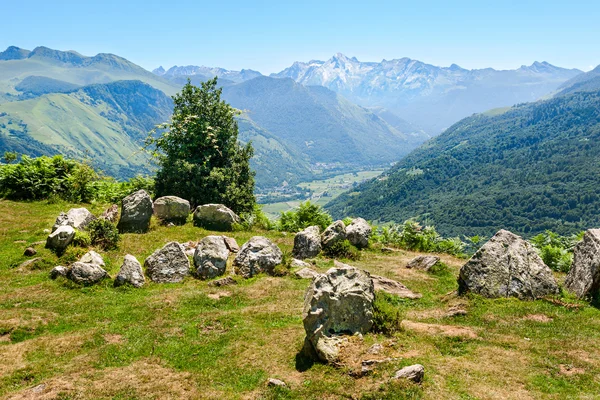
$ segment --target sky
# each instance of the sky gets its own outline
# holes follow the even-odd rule
[[[599,41],[600,37],[600,1],[487,1],[433,0],[409,1],[331,1],[295,0],[262,1],[234,0],[221,1],[85,0],[29,1],[2,0],[0,7],[3,17],[0,26],[0,49],[13,45],[30,50],[41,45],[60,50],[74,50],[90,56],[100,53],[114,53],[150,70],[159,66],[188,65],[218,66],[229,69],[254,69],[266,74],[280,71],[296,61],[325,60],[339,52],[362,61],[378,61],[407,57],[440,66],[448,66],[455,63],[464,68],[481,68],[512,69],[538,61],[547,61],[557,66],[590,70],[600,63]]]

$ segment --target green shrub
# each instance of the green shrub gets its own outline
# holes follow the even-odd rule
[[[373,331],[386,334],[392,334],[399,330],[402,317],[400,309],[396,304],[395,297],[385,292],[378,291],[375,295],[373,319]]]
[[[316,225],[323,231],[333,222],[332,217],[318,205],[310,203],[310,201],[305,202],[300,204],[298,209],[286,212],[282,212],[279,221],[278,228],[280,231],[293,232],[298,232],[310,226]]]
[[[89,233],[82,231],[76,231],[73,241],[73,245],[79,247],[86,248],[90,246],[91,244],[91,238]]]
[[[578,235],[562,236],[548,230],[543,233],[537,235],[530,240],[530,241],[538,251],[544,263],[554,271],[565,272],[565,273],[569,271],[573,257],[573,249],[578,242],[582,239],[584,231]]]
[[[98,219],[93,221],[87,226],[90,233],[91,244],[98,246],[105,250],[117,249],[120,238],[117,227],[109,221],[104,219]]]
[[[85,249],[78,247],[67,247],[60,257],[60,264],[65,266],[73,263],[79,260],[86,253]]]
[[[234,230],[237,231],[264,230],[275,230],[276,224],[268,218],[266,214],[262,210],[262,206],[255,204],[253,211],[249,213],[244,213],[240,214],[241,223],[234,225]]]
[[[274,268],[273,273],[273,275],[278,276],[284,276],[288,275],[291,269],[291,265],[293,258],[291,252],[287,251],[283,252],[282,262]]]
[[[360,250],[354,246],[347,240],[342,240],[344,241],[339,241],[323,250],[323,254],[328,257],[333,258],[343,258],[353,260],[359,260],[361,256]]]

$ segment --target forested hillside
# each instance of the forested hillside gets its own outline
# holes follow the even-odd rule
[[[431,222],[445,235],[478,234],[489,236],[502,227],[528,236],[548,229],[565,234],[600,225],[600,197],[597,190],[600,184],[600,91],[575,93],[541,102],[516,106],[508,110],[472,116],[457,123],[440,136],[421,146],[384,175],[357,188],[354,192],[345,194],[327,206],[336,215],[359,215],[373,220],[386,221],[402,221],[414,217]]]

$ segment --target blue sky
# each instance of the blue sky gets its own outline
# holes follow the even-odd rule
[[[148,69],[162,65],[167,68],[173,65],[196,65],[219,66],[230,69],[250,68],[266,73],[277,72],[298,60],[327,59],[338,52],[366,61],[408,57],[444,67],[454,63],[466,68],[492,67],[501,69],[514,68],[537,61],[547,61],[556,65],[586,70],[600,64],[600,1],[437,1],[298,1],[167,1],[135,0],[77,1],[65,0],[53,1],[4,0],[0,8],[3,15],[0,27],[0,48],[12,45],[30,49],[40,45],[63,50],[75,50],[86,55],[106,52],[120,55]]]

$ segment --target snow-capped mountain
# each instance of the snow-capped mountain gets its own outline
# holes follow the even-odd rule
[[[157,75],[162,76],[168,79],[173,79],[183,77],[200,77],[204,79],[209,79],[216,76],[220,78],[229,80],[237,83],[246,81],[263,75],[260,72],[248,69],[243,69],[240,71],[234,71],[216,67],[194,66],[190,65],[188,66],[174,66],[166,70],[161,66],[151,72]]]
[[[439,67],[407,58],[403,58],[378,62],[361,62],[354,57],[349,58],[339,52],[327,61],[312,60],[306,63],[297,62],[279,73],[270,75],[279,78],[291,78],[304,85],[321,85],[337,92],[363,106],[380,106],[390,109],[401,117],[424,128],[433,133],[437,133],[466,116],[493,108],[508,106],[518,103],[533,101],[556,90],[562,83],[581,73],[579,70],[559,68],[546,62],[536,62],[529,66],[523,66],[515,70],[496,70],[491,68],[468,70],[453,64],[449,67]]]

